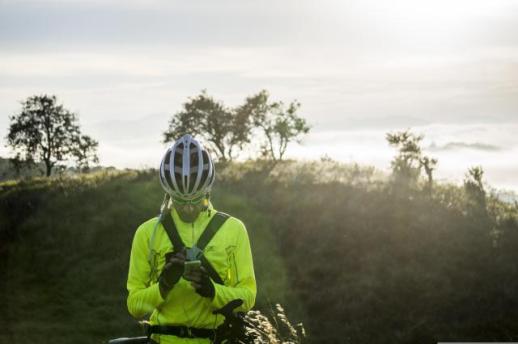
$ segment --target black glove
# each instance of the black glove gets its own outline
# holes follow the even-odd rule
[[[159,285],[161,294],[164,299],[167,294],[180,279],[184,272],[184,264],[186,257],[185,250],[180,252],[170,252],[165,254],[166,262],[159,278]]]
[[[185,274],[184,277],[186,280],[190,281],[192,286],[198,294],[203,297],[207,297],[211,299],[215,297],[215,288],[207,272],[202,265],[199,270],[195,270]]]

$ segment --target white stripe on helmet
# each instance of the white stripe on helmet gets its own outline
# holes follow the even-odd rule
[[[208,152],[201,143],[188,134],[186,134],[175,142],[166,152],[160,165],[159,176],[160,182],[164,190],[169,194],[176,197],[192,199],[190,198],[196,198],[205,194],[210,191],[215,177],[215,173],[214,164]],[[197,154],[198,162],[196,166],[191,166],[191,154]],[[175,156],[181,153],[181,166],[175,165]],[[189,188],[191,181],[191,175],[195,173],[195,179],[192,180],[194,184],[191,191]],[[205,181],[201,183],[204,172],[208,173]],[[175,173],[179,174],[181,181],[177,181]],[[169,165],[164,163],[169,157]]]

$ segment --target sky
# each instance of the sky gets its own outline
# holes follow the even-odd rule
[[[294,144],[287,149],[289,158],[318,159],[325,155],[340,161],[367,164],[388,172],[395,151],[385,141],[385,133],[408,129],[423,136],[424,153],[438,159],[437,175],[440,180],[461,182],[469,166],[481,165],[486,172],[486,179],[492,186],[518,191],[518,13],[518,0],[441,0],[349,1],[327,0],[203,1],[41,0],[0,0],[0,133],[3,139],[7,133],[10,116],[20,111],[22,100],[34,94],[55,94],[65,107],[77,113],[84,132],[99,141],[101,165],[132,168],[157,167],[166,147],[161,141],[169,121],[188,99],[203,90],[229,106],[239,105],[249,96],[267,88],[273,100],[288,102],[297,99],[302,105],[299,113],[313,128],[300,145]],[[1,144],[0,156],[9,156],[10,150]]]

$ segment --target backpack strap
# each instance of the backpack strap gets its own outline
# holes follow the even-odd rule
[[[217,232],[222,226],[230,216],[227,214],[221,212],[217,212],[211,219],[209,223],[197,241],[196,245],[202,252],[206,246],[212,239]],[[213,280],[215,282],[219,284],[224,285],[223,280],[205,256],[202,253],[199,258],[202,264],[207,271],[209,275]]]
[[[200,259],[202,266],[206,269],[208,274],[212,280],[218,284],[223,285],[224,285],[224,283],[222,279],[212,265],[204,255],[201,255],[199,259]]]
[[[203,251],[207,245],[222,226],[231,215],[221,212],[217,212],[212,218],[207,226],[204,231],[199,238],[196,245],[199,249]]]
[[[168,236],[170,240],[173,245],[173,250],[178,252],[182,250],[185,246],[182,240],[174,223],[174,220],[169,212],[163,212],[160,218],[160,221],[164,227]]]
[[[209,223],[195,245],[199,250],[201,254],[199,255],[198,259],[200,259],[202,265],[207,271],[212,280],[217,283],[223,285],[224,283],[222,279],[206,257],[204,256],[202,251],[229,217],[229,215],[218,211],[211,219]],[[170,240],[173,245],[173,249],[176,251],[182,250],[185,246],[178,232],[171,214],[167,212],[162,214],[160,220],[165,229]]]

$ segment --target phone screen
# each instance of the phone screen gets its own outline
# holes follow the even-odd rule
[[[185,269],[185,273],[189,273],[196,270],[199,270],[201,266],[201,261],[199,260],[193,260],[191,261],[185,261],[184,265]]]

